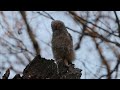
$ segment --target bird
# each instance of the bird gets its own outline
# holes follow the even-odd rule
[[[52,49],[53,55],[56,61],[56,63],[63,62],[65,66],[69,67],[72,63],[72,62],[75,58],[75,53],[73,47],[73,41],[72,37],[68,31],[67,30],[65,26],[64,22],[63,22],[59,20],[55,20],[51,22],[51,26],[53,34],[52,32],[52,41],[51,39]]]

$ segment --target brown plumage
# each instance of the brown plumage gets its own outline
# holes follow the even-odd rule
[[[53,32],[52,39],[52,43],[51,41],[52,45],[52,49],[54,57],[57,63],[62,60],[63,60],[66,66],[70,66],[68,65],[71,64],[75,57],[73,47],[73,43],[71,35],[69,34],[63,22],[58,20],[54,20],[53,22],[52,20],[51,27]]]

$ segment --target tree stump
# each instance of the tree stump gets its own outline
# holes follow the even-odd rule
[[[15,79],[80,79],[80,78],[82,74],[81,71],[83,70],[76,68],[74,68],[74,64],[70,65],[70,67],[66,67],[63,62],[61,62],[57,65],[54,61],[55,60],[51,60],[43,58],[39,55],[37,55],[26,67],[23,71],[23,75],[21,76],[18,74],[17,74],[12,78]]]

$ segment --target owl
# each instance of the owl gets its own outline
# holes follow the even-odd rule
[[[51,26],[53,34],[52,32],[52,39],[51,43],[52,45],[52,49],[53,55],[56,61],[56,63],[58,63],[62,61],[63,61],[66,66],[70,66],[69,65],[73,63],[71,62],[75,59],[75,55],[73,47],[73,42],[72,37],[68,31],[67,30],[64,23],[62,21],[58,20],[55,20],[51,22]]]

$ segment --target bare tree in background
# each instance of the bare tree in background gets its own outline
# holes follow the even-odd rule
[[[60,16],[60,13],[64,13],[62,17],[69,17],[69,22],[71,22],[78,27],[79,27],[79,29],[71,26],[70,25],[66,25],[66,27],[70,32],[76,36],[77,36],[77,40],[74,45],[76,53],[81,50],[83,45],[87,44],[82,42],[87,39],[90,38],[90,41],[86,43],[92,42],[93,44],[94,49],[89,49],[89,55],[92,57],[97,56],[101,59],[96,59],[93,61],[98,62],[101,62],[97,66],[90,62],[88,57],[84,60],[81,60],[76,59],[81,62],[78,63],[82,63],[84,75],[83,73],[83,78],[100,79],[104,78],[109,79],[116,78],[120,78],[119,74],[120,70],[119,71],[120,55],[120,24],[119,17],[120,12],[112,11],[59,11],[55,11],[51,12],[43,11],[10,11],[12,12],[1,11],[0,14],[0,59],[1,59],[0,63],[0,67],[1,75],[9,68],[11,69],[14,74],[19,73],[21,73],[24,68],[35,56],[39,54],[45,56],[44,58],[51,57],[52,57],[52,54],[50,54],[51,46],[51,28],[45,26],[46,22],[50,27],[51,21],[58,19],[61,20],[61,18],[54,15]],[[109,59],[109,54],[110,52],[113,57],[114,58]],[[96,51],[96,55],[92,55],[92,51]],[[45,34],[47,38],[42,38]],[[39,33],[45,32],[44,35],[43,35]],[[93,67],[88,67],[89,65],[93,65]],[[65,18],[63,22],[67,22]],[[73,35],[73,40],[74,42],[75,38]],[[97,70],[91,69],[93,68],[94,68]],[[43,28],[44,25],[44,30]],[[80,54],[79,57],[81,56]]]

